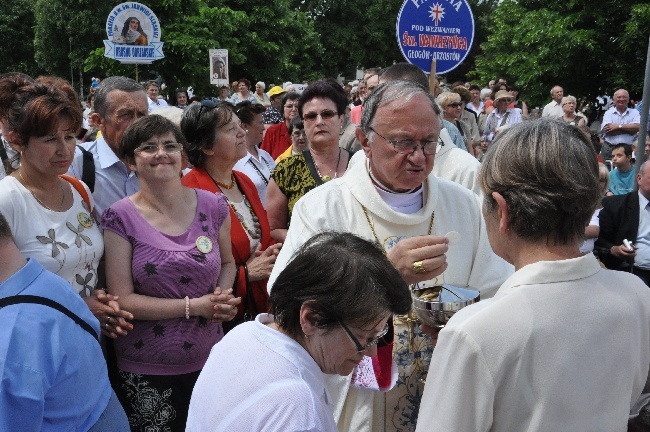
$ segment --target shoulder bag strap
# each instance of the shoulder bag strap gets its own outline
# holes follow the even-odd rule
[[[510,115],[510,111],[508,111],[504,116],[501,121],[500,126],[505,126],[503,125],[507,124]]]
[[[64,314],[70,318],[92,336],[96,340],[99,342],[99,337],[92,328],[92,326],[61,304],[53,300],[44,297],[31,295],[14,295],[16,296],[11,296],[0,299],[0,308],[7,306],[24,303],[39,304],[55,309]]]
[[[354,154],[354,152],[353,152],[348,149],[344,149],[346,148],[342,149],[348,154],[348,158],[346,164],[346,171],[347,169],[350,161]]]
[[[81,180],[87,185],[91,193],[95,192],[94,191],[95,181],[95,168],[93,154],[78,144],[77,146],[82,153],[82,176]]]
[[[86,190],[78,179],[72,176],[65,174],[59,175],[59,177],[69,182],[81,196],[88,206],[88,207],[92,213],[93,208],[92,208],[89,196]]]
[[[302,153],[304,157],[311,174],[315,181],[317,185],[318,186],[322,185],[323,181],[321,177],[319,176],[317,171],[315,165],[314,161],[311,155],[309,150],[304,150]]]

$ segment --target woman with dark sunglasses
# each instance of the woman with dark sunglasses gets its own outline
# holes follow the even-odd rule
[[[467,150],[470,154],[474,155],[472,143],[471,133],[468,125],[461,120],[464,107],[459,93],[449,91],[442,93],[437,97],[437,101],[442,111],[443,118],[456,126],[460,132]]]
[[[267,190],[267,209],[273,238],[283,242],[287,233],[291,212],[295,203],[309,191],[326,182],[339,177],[345,173],[352,153],[339,147],[339,134],[345,113],[347,98],[341,86],[336,81],[322,80],[313,83],[307,87],[298,101],[298,114],[302,117],[310,149],[281,161],[273,171]]]
[[[226,332],[243,321],[254,318],[258,313],[266,312],[268,297],[266,285],[281,245],[275,243],[271,237],[267,216],[254,183],[244,173],[232,170],[236,163],[247,154],[246,133],[231,104],[222,102],[217,99],[205,99],[199,103],[193,103],[184,111],[181,123],[181,128],[188,142],[186,150],[189,162],[195,167],[181,179],[183,185],[212,192],[220,192],[226,196],[230,210],[232,251],[237,269],[236,277],[233,285],[234,295],[242,299],[235,317],[233,321],[223,326]]]

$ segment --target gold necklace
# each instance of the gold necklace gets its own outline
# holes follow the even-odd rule
[[[57,211],[48,206],[39,199],[31,188],[27,186],[26,182],[22,174],[21,170],[18,170],[18,175],[22,181],[23,186],[27,189],[39,204],[43,207],[51,211],[55,212]],[[58,178],[57,178],[60,188],[62,196],[60,206],[62,208],[64,203],[65,197],[65,192],[63,186]]]
[[[218,181],[213,178],[213,181],[219,186],[227,190],[228,190],[232,189],[235,185],[235,178],[234,173],[231,172],[231,183],[228,185],[225,184]]]
[[[318,165],[314,159],[314,165],[319,176],[323,182],[327,182],[333,179],[332,178],[332,177],[328,175],[323,176],[320,172]],[[338,171],[338,167],[340,162],[341,154],[341,149],[339,148],[338,158],[336,166],[334,170],[334,179],[337,178]]]
[[[365,216],[368,224],[375,239],[378,244],[382,245],[382,249],[383,249],[383,245],[381,243],[375,230],[374,225],[371,220],[369,216],[368,212],[365,206],[361,204],[362,209]],[[435,210],[431,216],[430,222],[428,230],[427,235],[431,235],[434,221],[435,214]],[[384,253],[386,254],[387,252],[384,248]]]
[[[412,353],[416,351],[414,343],[415,341],[415,324],[420,322],[412,309],[407,315],[395,315],[394,319],[396,324],[399,323],[403,323],[407,325],[408,331],[409,348]],[[387,252],[381,243],[376,232],[367,210],[365,206],[361,205],[362,209],[372,233],[376,241],[382,248],[385,255]],[[427,235],[431,235],[435,216],[435,211],[432,213],[428,230]],[[413,290],[413,284],[408,287]],[[416,366],[416,371],[418,370],[420,366]]]

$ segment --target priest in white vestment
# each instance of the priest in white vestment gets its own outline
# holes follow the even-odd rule
[[[366,102],[357,136],[367,157],[366,162],[354,164],[342,178],[328,182],[305,195],[295,206],[286,240],[269,281],[269,287],[297,249],[316,233],[328,230],[351,232],[379,243],[387,253],[389,259],[407,282],[419,287],[447,283],[462,287],[472,287],[481,291],[481,298],[492,297],[500,285],[512,272],[512,267],[494,254],[487,239],[484,223],[475,194],[460,185],[437,178],[431,174],[440,131],[439,108],[424,88],[411,81],[398,80],[379,86]],[[425,376],[432,350],[431,338],[422,334],[413,316],[395,316],[393,359],[397,365],[394,388],[381,392],[354,373],[348,377],[328,377],[328,388],[336,407],[334,414],[340,431],[414,431]],[[454,231],[460,234],[458,239],[450,243],[445,234]]]

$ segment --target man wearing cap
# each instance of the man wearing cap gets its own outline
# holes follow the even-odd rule
[[[545,106],[542,113],[542,117],[557,118],[563,118],[564,114],[561,103],[563,96],[563,88],[559,86],[554,86],[550,92],[552,99],[552,101]]]
[[[156,109],[168,106],[168,103],[163,99],[158,99],[159,91],[159,86],[157,82],[152,80],[153,81],[148,81],[145,85],[148,97],[148,112],[150,113],[156,110]]]
[[[269,108],[264,112],[263,117],[263,121],[265,125],[267,129],[270,125],[280,123],[284,121],[284,117],[281,112],[281,106],[282,96],[286,93],[281,86],[275,86],[271,88],[268,94],[271,104]]]
[[[605,112],[602,123],[601,132],[603,133],[604,143],[601,150],[601,156],[604,160],[611,159],[612,149],[619,144],[631,145],[634,137],[638,132],[640,128],[640,112],[634,109],[628,108],[629,98],[628,92],[624,89],[619,89],[614,94],[613,101],[613,105]]]

